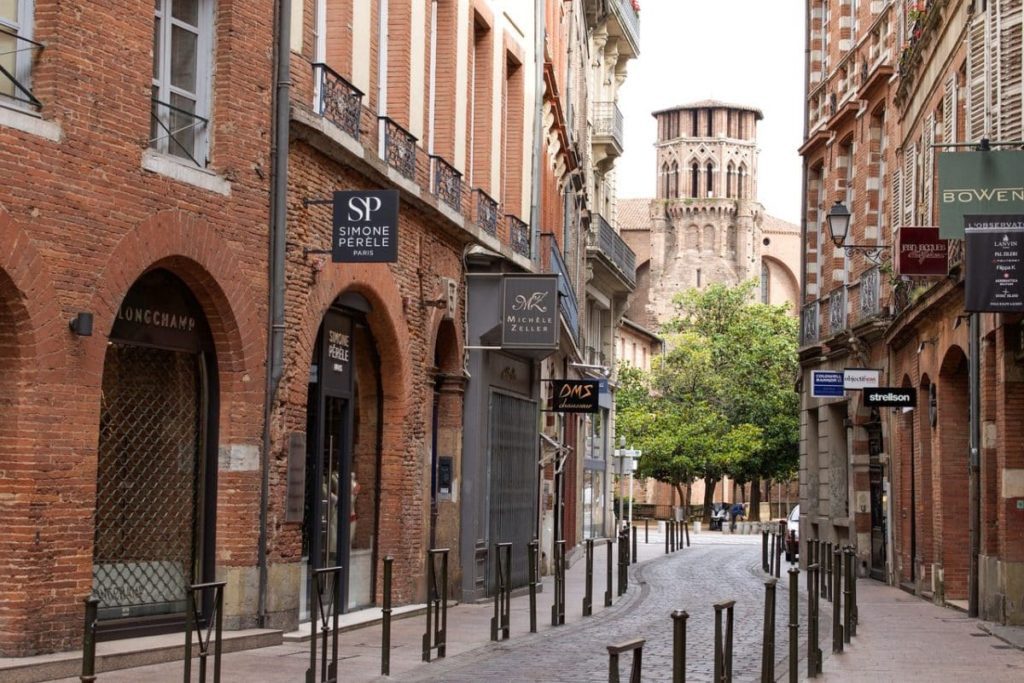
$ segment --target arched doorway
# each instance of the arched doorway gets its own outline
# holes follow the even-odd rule
[[[100,600],[99,615],[105,633],[146,632],[179,628],[185,615],[187,585],[213,579],[218,415],[217,365],[207,319],[191,290],[176,276],[165,269],[155,269],[141,276],[126,294],[110,332],[103,367],[99,433],[93,567],[93,592]]]
[[[937,426],[940,493],[937,497],[940,527],[935,540],[940,541],[938,561],[942,568],[941,583],[936,582],[936,587],[942,589],[945,601],[966,599],[970,550],[967,540],[969,536],[969,505],[968,486],[969,440],[969,398],[968,365],[966,354],[957,346],[949,348],[942,361],[937,402]]]
[[[915,567],[914,579],[921,591],[931,591],[934,564],[936,560],[934,548],[934,537],[936,521],[933,515],[933,503],[936,493],[933,489],[933,480],[932,448],[937,418],[937,407],[936,400],[938,385],[932,382],[928,374],[923,374],[921,380],[919,394],[921,407],[917,410],[915,456],[913,463],[914,491],[914,534],[913,548]]]
[[[357,293],[346,293],[338,298],[324,315],[314,348],[308,385],[307,424],[306,502],[303,527],[304,589],[299,618],[307,621],[309,600],[315,589],[311,571],[321,568],[341,567],[340,611],[345,612],[375,604],[382,430],[382,400],[380,359],[366,316],[371,310],[369,302]]]

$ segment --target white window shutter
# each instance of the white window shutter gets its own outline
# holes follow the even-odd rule
[[[924,147],[922,151],[923,163],[922,194],[922,209],[923,213],[921,220],[923,225],[931,225],[932,207],[932,190],[934,167],[934,149],[936,125],[935,113],[931,113],[927,118],[925,132]]]
[[[967,85],[967,128],[966,133],[968,141],[976,142],[984,136],[985,116],[985,106],[984,101],[986,80],[985,61],[985,24],[988,19],[987,15],[976,11],[975,15],[970,19],[971,23],[968,34]]]
[[[903,210],[902,225],[913,225],[914,205],[916,199],[917,163],[917,153],[915,144],[911,144],[904,150],[904,168],[902,180],[903,186],[903,199],[902,204]]]
[[[1024,35],[1023,9],[1021,0],[1000,0],[998,6],[998,15],[993,23],[999,39],[994,41],[997,46],[998,67],[991,70],[997,73],[998,89],[994,109],[997,129],[994,135],[1000,140],[1019,140],[1022,136],[1022,59],[1022,46]]]
[[[897,163],[892,173],[890,200],[891,228],[894,232],[896,228],[902,225],[901,216],[902,216],[901,207],[901,170],[898,157]]]
[[[956,76],[952,74],[946,81],[942,104],[943,135],[942,143],[951,143],[956,142],[955,138],[956,134],[956,113],[957,109]]]

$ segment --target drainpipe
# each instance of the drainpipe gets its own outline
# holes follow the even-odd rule
[[[802,173],[800,214],[801,230],[800,269],[800,298],[798,304],[797,311],[800,328],[798,334],[798,347],[802,342],[804,323],[804,307],[806,303],[807,281],[807,195],[807,181],[808,177],[806,159],[802,159]],[[810,3],[805,3],[805,88],[803,100],[803,134],[802,141],[806,141],[808,133],[808,122],[809,108],[807,100],[809,89],[810,61],[810,22],[811,18]],[[801,538],[809,538],[808,528],[804,527],[798,530]],[[801,507],[801,516],[805,515],[810,506],[805,502]],[[800,558],[804,557],[806,553],[800,552]],[[803,374],[801,369],[800,377],[802,381]],[[801,393],[807,393],[805,387]]]
[[[540,209],[541,191],[542,150],[544,85],[544,64],[546,31],[545,26],[545,0],[535,0],[535,110],[533,128],[532,172],[531,195],[531,258],[534,264],[538,264],[540,256],[539,246],[541,213]]]
[[[284,322],[287,173],[289,150],[290,58],[291,0],[280,0],[277,4],[277,30],[275,50],[275,87],[273,119],[271,198],[269,291],[270,314],[268,324],[268,350],[269,366],[266,374],[263,440],[261,458],[261,479],[258,554],[259,576],[258,599],[258,624],[264,628],[267,622],[268,542],[267,535],[269,495],[270,431],[272,408],[283,371]]]

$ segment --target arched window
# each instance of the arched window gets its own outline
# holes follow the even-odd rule
[[[733,163],[731,161],[727,168],[727,180],[726,197],[730,199],[733,195],[733,188],[735,168]]]
[[[737,182],[737,198],[744,199],[744,188],[747,174],[745,165],[741,164],[738,171]]]
[[[709,161],[706,166],[706,195],[710,197],[714,196],[714,183],[713,176],[714,170],[712,162]]]
[[[699,134],[698,117],[698,110],[694,110],[691,112],[692,116],[692,122],[691,135],[696,138]]]
[[[699,198],[699,178],[700,172],[699,165],[695,160],[691,167],[691,196],[694,198]]]
[[[673,161],[670,174],[671,178],[670,195],[671,198],[679,198],[679,170],[677,161]]]
[[[666,198],[670,197],[670,180],[669,167],[667,163],[663,163],[661,168],[662,186],[662,197]]]

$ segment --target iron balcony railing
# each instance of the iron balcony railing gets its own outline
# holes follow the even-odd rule
[[[432,166],[432,182],[431,191],[444,203],[456,212],[461,212],[462,202],[462,174],[440,156],[434,155],[430,156]]]
[[[873,267],[861,273],[859,291],[860,303],[860,314],[862,318],[866,318],[876,315],[880,312],[880,299],[881,273],[879,267]]]
[[[550,242],[550,271],[559,275],[559,308],[575,340],[579,338],[579,319],[578,304],[568,269],[562,257],[558,243],[553,238]]]
[[[964,260],[964,239],[950,239],[948,245],[948,272],[951,274],[957,273],[962,268]]]
[[[634,253],[621,237],[600,214],[594,214],[594,218],[597,225],[597,247],[620,272],[631,286],[636,286],[636,258]]]
[[[623,134],[624,126],[623,114],[615,102],[595,102],[594,107],[594,137],[611,137],[619,149],[623,149]]]
[[[394,169],[407,179],[415,181],[416,173],[416,146],[417,138],[392,119],[385,116],[378,117],[381,128],[380,144],[381,148],[379,153],[389,166]]]
[[[613,0],[613,6],[620,18],[623,28],[634,48],[638,50],[639,44],[639,17],[636,11],[633,7],[632,0]]]
[[[492,198],[481,188],[476,188],[472,191],[476,195],[475,204],[475,222],[477,226],[485,232],[493,236],[497,237],[498,216],[498,203]]]
[[[513,251],[527,258],[531,258],[531,238],[529,226],[524,221],[513,215],[506,215],[508,225],[509,237],[509,242]]]
[[[829,334],[834,335],[845,329],[847,324],[847,307],[846,286],[841,286],[832,290],[829,299]]]
[[[815,301],[804,306],[802,312],[801,331],[802,329],[802,344],[806,345],[814,343],[819,340],[819,331],[820,301]]]
[[[318,94],[316,104],[317,113],[325,118],[354,139],[359,139],[360,131],[361,106],[363,93],[324,63],[313,63],[315,81],[318,85]]]

